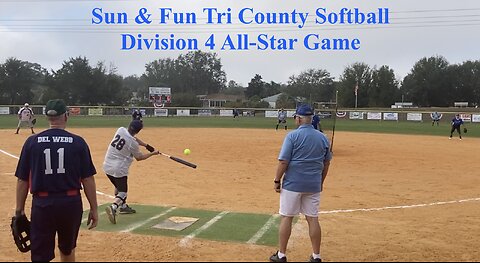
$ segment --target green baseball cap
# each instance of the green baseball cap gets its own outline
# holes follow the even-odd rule
[[[45,115],[54,117],[55,116],[59,116],[63,114],[68,111],[67,107],[64,101],[60,99],[55,99],[53,100],[49,100],[46,105],[45,111]]]

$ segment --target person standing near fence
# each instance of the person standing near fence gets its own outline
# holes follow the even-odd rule
[[[25,126],[30,128],[32,134],[36,134],[35,133],[33,129],[33,124],[32,122],[34,118],[34,114],[32,109],[30,108],[28,103],[25,103],[23,107],[19,110],[18,114],[18,118],[19,120],[15,134],[18,134],[21,127]]]
[[[459,139],[462,140],[461,127],[464,123],[464,122],[460,116],[459,114],[456,114],[454,118],[452,119],[451,126],[451,131],[449,139],[452,139],[453,133],[455,130],[457,131],[459,135]]]
[[[139,109],[135,109],[132,114],[132,120],[138,120],[142,121],[143,116],[142,115],[141,111]]]
[[[278,122],[276,126],[276,130],[278,130],[279,125],[282,124],[284,125],[284,129],[287,130],[287,113],[282,107],[281,110],[278,111],[278,117],[277,115]]]
[[[321,128],[321,122],[320,118],[319,113],[315,114],[314,114],[312,118],[312,125],[314,128],[315,129],[321,131],[319,132],[323,132]]]
[[[437,112],[433,112],[431,115],[432,121],[432,125],[433,127],[436,123],[437,126],[439,126],[439,122],[440,120],[441,114]]]
[[[312,125],[312,119],[313,111],[309,105],[302,105],[297,108],[294,118],[297,129],[287,134],[285,138],[278,158],[279,162],[274,180],[274,190],[280,194],[280,206],[279,213],[281,217],[279,229],[279,250],[269,258],[271,262],[286,262],[287,258],[286,253],[288,241],[291,235],[293,218],[301,213],[305,216],[309,229],[309,234],[313,253],[310,258],[310,262],[321,262],[320,252],[321,236],[321,229],[318,219],[318,215],[320,200],[320,194],[329,169],[330,161],[332,157],[328,140],[324,134],[314,129]]]

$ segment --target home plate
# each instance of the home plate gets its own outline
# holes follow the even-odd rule
[[[185,217],[171,217],[163,221],[158,224],[153,226],[153,228],[163,229],[181,231],[195,223],[195,222],[199,220],[199,218]]]

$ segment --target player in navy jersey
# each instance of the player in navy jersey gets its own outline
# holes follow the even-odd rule
[[[24,210],[29,188],[32,195],[31,222],[31,260],[48,262],[55,258],[55,237],[58,233],[58,247],[60,251],[61,261],[66,262],[75,261],[75,249],[82,218],[83,209],[80,191],[83,185],[84,191],[90,205],[90,210],[87,223],[92,230],[97,224],[98,218],[95,181],[93,176],[96,172],[88,146],[84,139],[65,130],[68,117],[67,108],[63,100],[51,100],[46,103],[45,113],[50,124],[50,128],[27,139],[22,149],[15,175],[17,179],[16,208],[16,215],[25,214]]]
[[[451,139],[455,130],[457,130],[457,131],[459,135],[460,140],[462,140],[461,130],[460,128],[464,123],[462,119],[461,119],[459,114],[455,114],[457,115],[452,119],[451,126],[451,131],[449,139]]]
[[[313,126],[315,130],[320,130],[318,131],[323,132],[321,128],[321,126],[320,121],[321,123],[320,116],[318,114],[314,114],[312,117],[312,126]]]
[[[141,111],[139,109],[135,109],[132,114],[132,120],[138,120],[142,121],[143,116],[142,115]]]

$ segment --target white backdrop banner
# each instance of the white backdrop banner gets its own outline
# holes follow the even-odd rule
[[[470,114],[460,114],[460,118],[465,122],[471,122],[472,120],[472,115]]]
[[[190,116],[190,110],[188,109],[177,109],[177,116]]]
[[[422,113],[407,113],[407,121],[422,121]]]
[[[210,116],[212,115],[211,110],[199,110],[198,112],[198,116]]]
[[[363,120],[364,118],[364,112],[350,112],[349,115],[349,119]]]
[[[479,121],[480,123],[480,115],[476,114],[473,114],[472,117],[472,122],[478,123]]]
[[[0,107],[0,115],[8,115],[9,113],[9,107]]]
[[[265,117],[270,118],[277,118],[278,116],[278,111],[265,111]]]
[[[381,112],[368,112],[367,115],[367,119],[370,120],[380,120],[382,119],[382,115]]]
[[[229,109],[231,110],[220,110],[220,116],[233,117],[233,110]]]
[[[398,113],[394,113],[390,112],[391,113],[383,113],[383,118],[384,120],[393,121],[398,121]]]
[[[159,108],[155,108],[154,115],[158,117],[168,117],[168,110],[166,109]]]

